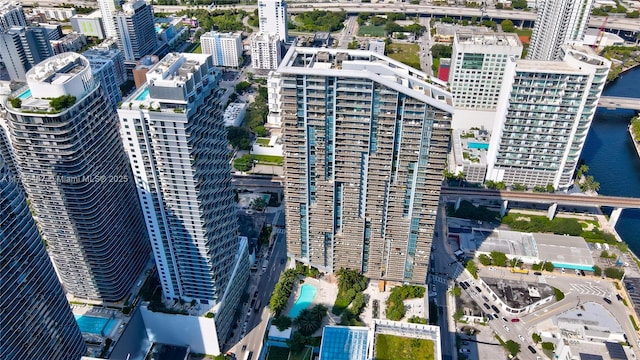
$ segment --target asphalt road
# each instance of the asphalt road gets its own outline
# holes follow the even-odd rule
[[[451,279],[456,278],[462,270],[457,264],[451,264],[455,259],[450,248],[446,245],[447,231],[446,216],[444,206],[440,206],[435,228],[437,233],[433,240],[431,260],[431,266],[428,284],[428,290],[429,294],[433,294],[433,288],[435,285],[436,293],[435,299],[438,305],[438,324],[441,330],[441,347],[444,360],[453,360],[457,359],[457,351],[455,341],[454,327],[451,323],[453,313],[447,303],[448,291],[448,285]]]
[[[254,360],[258,356],[263,345],[263,339],[270,314],[270,310],[266,307],[269,301],[273,289],[286,265],[280,263],[281,259],[286,259],[286,245],[284,234],[278,233],[275,237],[273,250],[268,253],[269,262],[266,271],[262,272],[262,265],[264,258],[257,259],[258,265],[257,273],[250,279],[249,292],[250,297],[249,304],[243,308],[241,320],[236,330],[235,341],[230,351],[236,354],[237,359],[244,359],[245,354],[252,351]],[[257,291],[258,293],[257,300],[261,302],[261,307],[257,312],[252,309],[248,317],[247,313],[253,294]],[[241,335],[243,324],[247,320],[247,334],[242,338],[238,338]],[[243,345],[246,345],[246,349],[242,350]]]
[[[420,17],[420,25],[425,26],[426,29],[420,41],[421,49],[421,53],[419,54],[422,71],[429,75],[433,75],[433,71],[431,67],[433,62],[432,61],[432,57],[430,49],[431,45],[430,18],[424,17]]]
[[[357,16],[349,16],[345,22],[345,26],[344,30],[340,34],[340,38],[338,42],[338,47],[343,49],[347,49],[348,43],[352,41],[353,37],[357,35],[356,31],[357,21]]]
[[[283,186],[283,179],[278,177],[250,176],[233,176],[232,182],[236,188],[257,189],[268,189],[282,190]]]

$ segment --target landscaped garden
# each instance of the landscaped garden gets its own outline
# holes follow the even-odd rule
[[[410,338],[380,334],[376,336],[376,360],[429,360],[434,359],[434,342],[430,340]]]

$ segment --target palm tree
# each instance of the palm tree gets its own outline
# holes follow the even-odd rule
[[[308,336],[312,334],[318,329],[320,328],[321,324],[321,319],[318,319],[316,315],[312,311],[308,309],[303,309],[300,313],[296,319],[295,318],[294,323],[298,328],[299,332],[303,335]]]

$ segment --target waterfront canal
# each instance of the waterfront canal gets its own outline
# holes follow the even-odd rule
[[[613,110],[599,109],[592,124],[583,152],[582,157],[589,167],[589,172],[601,185],[599,193],[605,195],[640,197],[640,159],[637,154],[627,129],[631,118],[635,115],[635,111],[629,110]],[[619,234],[635,254],[640,255],[640,210],[628,209],[623,211],[622,215],[616,227]],[[637,97],[640,102],[640,67],[624,74],[605,89],[604,96]]]

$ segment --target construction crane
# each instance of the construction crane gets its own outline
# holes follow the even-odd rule
[[[593,49],[596,50],[599,48],[601,42],[604,35],[604,30],[606,25],[608,21],[608,15],[604,20],[602,24],[599,29],[599,33],[595,43],[593,46]]]

